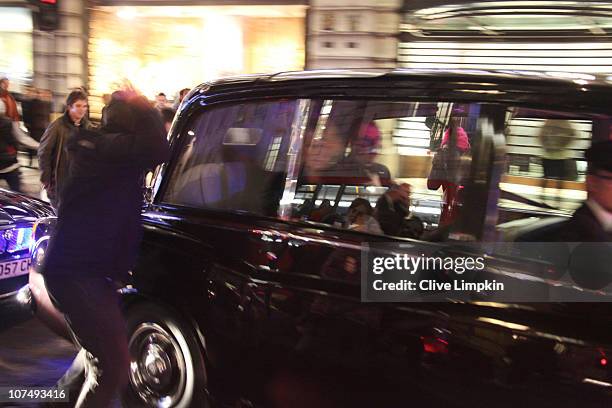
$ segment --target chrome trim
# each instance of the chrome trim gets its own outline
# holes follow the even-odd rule
[[[141,323],[136,329],[129,339],[129,350],[131,358],[129,377],[131,386],[138,398],[148,406],[157,406],[172,407],[181,401],[185,393],[189,379],[189,374],[186,359],[191,357],[184,355],[184,351],[171,334],[159,325],[152,323]]]
[[[9,298],[18,294],[21,289],[18,289],[18,290],[5,294],[0,295],[0,300],[5,300],[3,299]]]

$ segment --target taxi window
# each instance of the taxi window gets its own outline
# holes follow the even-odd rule
[[[505,172],[501,179],[500,188],[498,227],[501,238],[505,240],[521,240],[546,241],[555,240],[555,233],[587,199],[586,179],[587,175],[587,165],[584,155],[593,142],[608,140],[612,123],[611,118],[603,115],[594,115],[548,110],[520,108],[508,109],[506,116],[505,133],[507,154]]]
[[[473,104],[422,102],[418,103],[365,100],[319,100],[311,106],[307,122],[295,194],[289,196],[292,207],[287,218],[372,234],[411,238],[423,238],[424,234],[453,223],[457,215],[463,187],[469,176],[471,161],[471,147],[474,142],[476,125],[480,115],[480,104]]]
[[[184,140],[181,154],[172,173],[163,202],[189,207],[229,211],[242,211],[269,216],[276,216],[285,181],[290,139],[294,128],[297,100],[243,103],[204,110],[193,119],[181,136]]]

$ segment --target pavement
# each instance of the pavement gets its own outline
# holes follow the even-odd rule
[[[71,363],[76,351],[72,344],[54,334],[28,312],[9,304],[0,304],[0,387],[12,386],[27,387],[49,387],[54,385]],[[40,172],[36,158],[30,167],[28,155],[20,154],[19,158],[23,193],[40,199],[41,189],[39,179]],[[32,407],[36,405],[27,403],[17,405],[0,402],[0,407]],[[0,187],[9,188],[4,180],[0,180]]]
[[[53,386],[71,364],[73,358],[76,354],[76,350],[72,344],[56,335],[28,313],[12,307],[3,306],[0,311],[0,387],[12,386],[19,387],[48,387]]]
[[[29,158],[26,154],[19,153],[18,160],[21,165],[20,171],[21,173],[22,189],[24,193],[33,197],[40,198],[41,194],[41,185],[39,180],[40,176],[40,172],[38,168],[38,161],[35,157],[31,166]],[[4,180],[0,180],[0,187],[8,189],[8,186]]]

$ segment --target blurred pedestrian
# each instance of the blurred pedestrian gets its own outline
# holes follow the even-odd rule
[[[155,100],[155,105],[154,107],[161,113],[163,109],[168,108],[168,101],[166,96],[165,93],[161,92],[156,95]]]
[[[0,78],[0,101],[4,102],[5,108],[6,113],[5,114],[9,119],[15,122],[20,122],[20,116],[17,107],[16,101],[9,91],[10,83],[9,79],[6,77],[2,77],[4,78]]]
[[[168,133],[170,129],[175,115],[175,111],[172,109],[168,107],[161,109],[161,115],[164,126],[166,133]]]
[[[32,88],[30,91],[29,98],[22,101],[23,122],[29,133],[30,137],[40,143],[41,138],[49,124],[51,112],[51,94],[50,90]],[[30,166],[32,166],[33,159],[37,152],[35,149],[28,149],[30,160]]]
[[[104,94],[103,94],[101,98],[103,103],[103,106],[101,112],[101,126],[104,126],[105,122],[105,116],[106,110],[111,100],[111,94],[106,93]]]
[[[65,316],[77,345],[81,350],[60,385],[69,389],[81,387],[75,407],[109,407],[117,391],[128,384],[129,358],[126,328],[115,283],[127,280],[128,271],[134,266],[142,232],[140,213],[142,205],[144,171],[166,160],[169,154],[168,145],[158,113],[148,105],[147,101],[132,93],[114,93],[106,113],[106,122],[99,132],[80,128],[65,142],[71,158],[62,193],[62,202],[59,208],[57,225],[46,256],[42,271],[48,291],[56,306]],[[83,375],[75,375],[82,367],[86,369]]]
[[[192,89],[188,88],[184,88],[180,90],[178,96],[175,100],[173,106],[172,105],[173,110],[177,111],[179,107],[183,100],[190,91]]]
[[[21,184],[19,166],[17,159],[17,140],[13,132],[13,127],[12,120],[6,116],[6,109],[4,103],[0,103],[0,177],[6,181],[10,189],[14,191],[21,192]]]
[[[39,161],[39,167],[41,171],[40,179],[43,186],[52,205],[55,209],[59,208],[61,201],[59,196],[68,167],[70,158],[66,149],[67,143],[77,129],[89,129],[91,126],[86,117],[88,106],[88,98],[87,94],[80,90],[73,90],[68,96],[66,102],[66,111],[62,116],[49,125],[42,137],[38,151]]]
[[[577,174],[576,161],[572,158],[573,152],[571,147],[572,143],[579,138],[578,131],[574,127],[571,120],[557,119],[547,119],[542,125],[538,135],[542,148],[542,153],[541,155],[544,174],[544,178],[548,179],[567,180],[577,180]]]
[[[440,227],[452,224],[456,220],[461,205],[462,197],[460,193],[462,189],[468,174],[471,162],[471,147],[468,135],[461,126],[458,118],[452,118],[449,123],[449,127],[445,132],[441,143],[441,147],[437,152],[432,160],[431,170],[427,182],[427,187],[431,190],[438,190],[441,186],[443,193],[443,207],[439,222]]]

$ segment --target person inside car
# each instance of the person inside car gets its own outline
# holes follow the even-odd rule
[[[355,137],[351,137],[346,133],[340,132],[337,124],[327,122],[323,137],[313,140],[310,146],[304,174],[321,182],[379,186],[392,184],[391,175],[388,167],[376,161],[381,145],[381,132],[373,121],[361,126]]]
[[[612,139],[607,141],[595,143],[585,151],[585,157],[588,164],[586,182],[587,200],[580,208],[575,211],[571,219],[566,223],[559,236],[561,241],[570,242],[612,242]]]
[[[346,143],[339,133],[335,125],[328,123],[321,137],[317,137],[313,138],[308,148],[303,172],[304,176],[315,181],[325,182],[328,177],[338,176],[334,170],[336,165],[343,157]]]
[[[423,222],[417,217],[412,217],[410,211],[411,189],[411,184],[404,183],[397,186],[393,186],[380,197],[377,202],[375,212],[378,221],[383,232],[387,235],[398,236],[410,238],[417,238],[423,233]]]
[[[374,211],[369,201],[363,198],[356,198],[350,205],[347,216],[347,228],[350,230],[375,234],[384,234],[378,222],[373,215]]]

